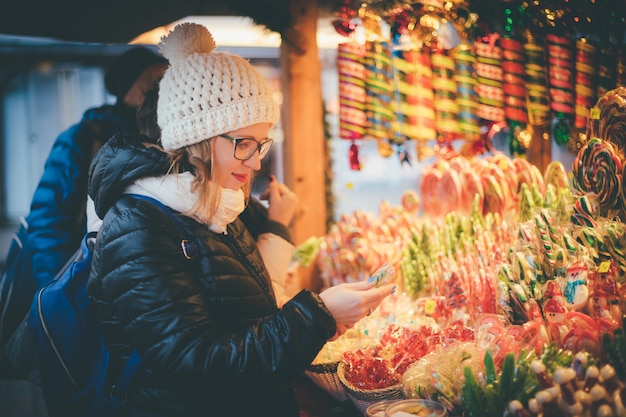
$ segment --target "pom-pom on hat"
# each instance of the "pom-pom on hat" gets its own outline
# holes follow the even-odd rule
[[[248,62],[239,56],[223,52],[216,52],[214,40],[207,28],[198,24],[186,22],[178,25],[167,35],[160,40],[159,47],[161,52],[170,64],[161,81],[157,111],[157,122],[161,129],[161,142],[164,150],[171,150],[198,143],[213,137],[259,123],[266,122],[275,125],[280,115],[280,110],[268,85],[259,72]]]
[[[105,87],[109,93],[116,97],[122,101],[132,86],[142,73],[146,69],[154,65],[167,65],[168,63],[166,59],[148,47],[136,46],[129,49],[114,59],[106,71],[104,79]]]

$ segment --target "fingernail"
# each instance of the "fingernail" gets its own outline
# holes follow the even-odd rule
[[[374,281],[375,280],[375,276],[373,275],[369,277],[368,282],[370,283]]]
[[[395,293],[397,289],[397,285],[395,285],[392,287],[391,294],[394,294]]]

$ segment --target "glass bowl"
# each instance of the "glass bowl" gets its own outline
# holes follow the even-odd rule
[[[425,417],[447,417],[448,413],[444,405],[435,401],[423,399],[408,399],[393,402],[392,404],[388,405],[385,411],[385,417],[410,417],[414,416]]]
[[[386,417],[385,411],[387,407],[393,403],[397,402],[399,400],[386,400],[377,402],[369,406],[365,411],[365,417]]]

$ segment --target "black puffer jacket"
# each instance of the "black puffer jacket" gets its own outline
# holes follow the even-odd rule
[[[88,291],[98,309],[106,342],[116,357],[123,357],[134,347],[143,356],[143,367],[135,381],[124,414],[128,416],[249,416],[254,415],[299,416],[289,378],[305,369],[336,329],[335,322],[317,295],[304,290],[281,309],[277,309],[269,277],[252,237],[240,219],[229,225],[227,234],[217,234],[187,216],[177,215],[184,229],[182,236],[175,223],[153,203],[122,195],[127,186],[139,178],[164,175],[168,166],[167,156],[155,148],[144,148],[136,138],[120,135],[109,140],[91,166],[89,190],[99,216],[106,215],[97,240]],[[181,237],[189,238],[199,246],[199,255],[191,260],[184,258],[180,247]]]

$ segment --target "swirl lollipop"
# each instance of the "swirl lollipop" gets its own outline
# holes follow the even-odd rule
[[[611,143],[597,138],[592,138],[579,151],[574,161],[572,170],[573,178],[573,188],[582,194],[593,193],[597,196],[597,200],[601,215],[606,215],[612,210],[621,208],[621,202],[619,197],[622,192],[622,183],[623,167],[621,159],[616,154],[614,148]]]
[[[587,138],[598,138],[609,142],[614,146],[622,161],[626,156],[626,87],[619,87],[608,92],[600,97],[590,114],[587,125]]]

